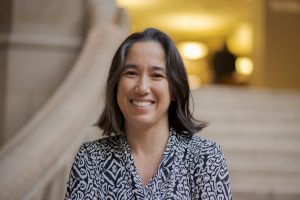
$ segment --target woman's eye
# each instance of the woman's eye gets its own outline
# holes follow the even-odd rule
[[[164,76],[162,74],[156,73],[152,75],[154,78],[163,78]]]
[[[134,71],[127,71],[126,73],[125,71],[125,75],[130,76],[136,76],[138,74]]]

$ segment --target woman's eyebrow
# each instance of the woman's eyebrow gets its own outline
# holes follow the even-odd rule
[[[152,66],[152,70],[154,71],[158,71],[165,72],[165,68],[157,66]]]
[[[133,64],[129,64],[131,63],[127,64],[124,64],[123,69],[123,70],[130,69],[136,69],[139,67],[137,65]]]
[[[130,69],[136,69],[139,67],[135,64],[127,63],[129,64],[125,64],[123,68],[123,70]],[[152,65],[151,70],[156,71],[158,71],[165,72],[165,68],[163,67],[157,66],[153,66]]]

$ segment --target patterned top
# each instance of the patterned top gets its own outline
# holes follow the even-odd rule
[[[216,143],[202,137],[196,136],[187,136],[171,130],[168,143],[164,153],[157,172],[155,176],[144,187],[137,172],[125,135],[119,135],[101,139],[83,144],[76,156],[70,173],[70,177],[67,185],[66,200],[86,200],[107,199],[111,200],[120,199],[146,199],[150,200],[173,199],[183,200],[188,199],[231,200],[232,198],[229,183],[229,177],[226,163],[221,149]]]

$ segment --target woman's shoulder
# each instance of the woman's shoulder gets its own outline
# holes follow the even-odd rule
[[[198,146],[199,148],[199,146],[203,147],[210,146],[217,146],[218,144],[213,140],[207,137],[206,137],[199,135],[194,135],[191,137],[190,144],[191,145]]]
[[[212,156],[216,155],[223,154],[220,145],[215,142],[214,140],[207,138],[203,136],[195,135],[193,135],[190,140],[189,142],[188,149],[189,147],[189,152],[195,156]]]
[[[112,136],[106,137],[91,141],[83,143],[80,148],[79,151],[79,153],[88,155],[91,159],[96,160],[103,155],[107,154],[107,152],[109,152],[116,151],[122,147],[125,142],[124,136],[120,135],[116,135]]]

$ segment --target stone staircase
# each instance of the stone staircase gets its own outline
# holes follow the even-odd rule
[[[300,199],[300,92],[292,91],[277,91],[248,89],[244,88],[214,87],[210,86],[193,92],[195,115],[204,120],[209,121],[209,126],[205,129],[200,134],[216,141],[223,148],[228,163],[231,181],[231,185],[234,199],[237,200],[243,199],[262,200],[293,200]]]

